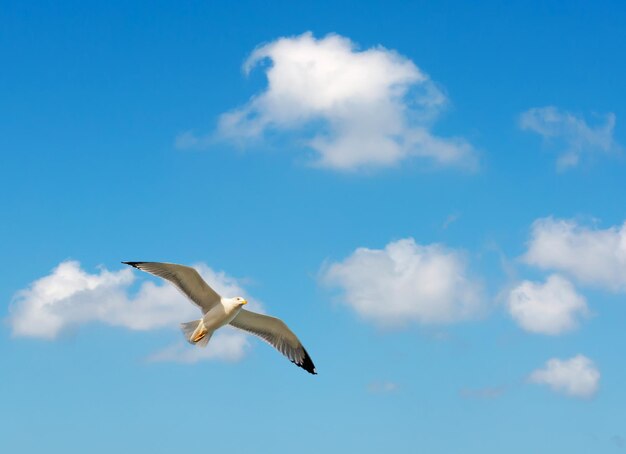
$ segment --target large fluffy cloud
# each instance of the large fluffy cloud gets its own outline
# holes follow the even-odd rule
[[[341,300],[364,318],[384,327],[400,327],[412,322],[423,324],[451,323],[475,316],[482,309],[480,285],[469,277],[466,262],[462,253],[437,244],[422,246],[410,238],[389,243],[383,250],[359,248],[343,261],[325,266],[321,274],[322,282],[330,286],[339,287],[344,294]]]
[[[573,285],[563,277],[556,275],[550,275],[544,284],[527,281],[523,281],[509,292],[508,308],[511,315],[521,327],[528,331],[551,335],[555,335],[577,328],[579,316],[585,316],[588,312],[585,298],[577,293]]]
[[[583,118],[566,111],[561,110],[553,106],[539,108],[533,108],[521,114],[519,119],[520,127],[524,130],[532,131],[540,135],[545,139],[563,142],[565,148],[558,158],[557,167],[561,170],[578,165],[582,153],[606,152],[605,153],[617,151],[619,147],[612,136],[615,124],[615,116],[612,112],[605,116],[605,123],[594,126],[588,124]]]
[[[445,138],[434,136],[429,128],[446,103],[446,96],[412,61],[393,51],[380,47],[359,51],[349,39],[336,35],[329,35],[321,39],[314,38],[310,32],[299,36],[281,38],[257,48],[245,63],[246,72],[266,61],[267,88],[255,96],[245,105],[221,116],[218,133],[223,137],[235,140],[258,138],[267,132],[296,131],[305,137],[305,143],[318,154],[317,164],[329,168],[347,170],[356,168],[390,166],[412,155],[427,158],[438,164],[472,167],[476,164],[474,148],[466,141],[459,138]],[[192,146],[202,140],[189,133],[185,133],[176,140],[179,147]]]
[[[35,281],[25,289],[18,292],[11,305],[9,320],[14,336],[34,337],[51,340],[65,332],[87,324],[97,322],[133,330],[151,330],[163,328],[177,328],[179,323],[199,318],[199,311],[169,283],[163,282],[143,281],[135,292],[131,287],[138,273],[129,268],[111,272],[103,267],[93,274],[83,270],[77,261],[67,261],[58,265],[50,274]],[[241,357],[247,344],[243,333],[225,333],[218,332],[211,340],[206,351],[195,351],[186,353],[177,359],[189,363],[202,358],[237,359]],[[222,295],[247,295],[235,280],[222,272],[217,272],[203,264],[197,264],[196,268],[207,282]],[[153,360],[165,360],[171,350],[153,356]]]
[[[548,385],[553,390],[573,397],[584,398],[592,397],[598,391],[600,376],[600,372],[592,361],[588,358],[582,355],[578,355],[570,359],[564,360],[555,358],[548,360],[544,367],[531,373],[529,379],[532,383]]]
[[[525,262],[543,269],[550,269],[557,270],[567,273],[577,279],[582,283],[593,285],[615,291],[626,291],[626,223],[621,226],[616,226],[605,229],[599,229],[582,226],[571,220],[554,219],[550,217],[536,220],[533,224],[528,249],[523,258]]]

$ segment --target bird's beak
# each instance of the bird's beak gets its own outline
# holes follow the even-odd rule
[[[243,299],[243,301],[242,305],[244,305],[248,304],[247,300]]]

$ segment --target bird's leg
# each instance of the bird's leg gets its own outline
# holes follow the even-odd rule
[[[193,334],[191,338],[192,343],[196,343],[201,340],[207,335],[208,331],[202,322],[200,324]]]

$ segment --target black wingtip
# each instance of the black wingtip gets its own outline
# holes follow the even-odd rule
[[[146,262],[126,262],[122,261],[121,263],[126,264],[135,268],[139,269],[138,265],[139,265]]]
[[[308,353],[304,348],[304,357],[301,364],[296,364],[303,369],[311,374],[316,375],[317,375],[317,372],[315,367]]]

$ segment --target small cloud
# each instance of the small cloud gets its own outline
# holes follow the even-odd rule
[[[564,148],[557,160],[557,170],[565,170],[578,165],[581,157],[585,153],[589,154],[601,152],[606,153],[618,152],[620,148],[614,139],[613,134],[615,123],[615,116],[612,112],[605,115],[605,123],[595,126],[589,125],[583,118],[552,106],[538,108],[532,108],[520,115],[519,124],[522,130],[531,131],[540,135],[547,141],[558,141],[564,143]]]
[[[527,251],[522,258],[525,263],[544,269],[556,270],[570,275],[583,284],[592,285],[614,291],[626,291],[626,222],[620,226],[615,226],[604,229],[599,229],[582,226],[572,220],[557,219],[549,217],[536,220],[532,225],[530,238]]]
[[[241,360],[245,354],[249,344],[246,336],[241,333],[224,328],[213,336],[208,345],[204,348],[190,345],[183,342],[179,342],[152,354],[145,359],[149,362],[173,362],[187,364],[191,364],[206,360],[219,360],[233,362]]]
[[[335,170],[346,171],[364,168],[390,167],[410,157],[426,159],[440,166],[454,166],[472,170],[477,166],[477,154],[472,145],[460,137],[438,137],[431,132],[432,125],[448,102],[446,96],[438,86],[410,60],[394,51],[379,46],[365,50],[358,50],[355,44],[347,38],[332,34],[318,40],[309,32],[298,36],[281,38],[257,48],[245,63],[244,68],[246,73],[259,66],[266,72],[268,84],[265,90],[253,96],[246,105],[221,115],[217,134],[222,138],[238,142],[246,140],[262,138],[266,133],[281,133],[297,132],[303,135],[302,141],[317,154],[315,165]],[[180,142],[195,142],[189,136]]]
[[[397,383],[389,381],[379,381],[368,384],[367,388],[368,392],[375,394],[387,394],[396,392],[399,390],[399,386]]]
[[[589,398],[596,394],[599,386],[600,373],[593,362],[588,358],[582,355],[578,355],[568,360],[562,360],[555,358],[548,360],[544,368],[536,370],[529,375],[529,382],[536,384],[548,385],[553,391],[573,397],[582,398]]]
[[[408,238],[389,243],[383,250],[359,248],[343,261],[327,265],[321,272],[321,282],[330,287],[338,287],[344,292],[341,301],[362,317],[382,327],[391,328],[403,327],[409,323],[427,324],[445,324],[473,318],[483,311],[481,285],[469,276],[464,254],[437,244],[423,246]]]
[[[503,395],[505,391],[504,387],[487,387],[483,388],[462,388],[459,393],[463,398],[470,399],[494,399],[499,397]]]
[[[523,281],[509,292],[508,308],[511,315],[522,328],[531,332],[552,335],[557,335],[575,329],[578,325],[578,318],[588,315],[588,310],[585,298],[577,293],[573,285],[563,277],[556,275],[550,275],[544,284],[528,281]]]

